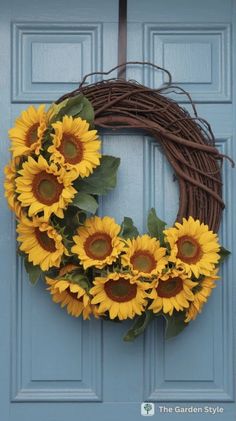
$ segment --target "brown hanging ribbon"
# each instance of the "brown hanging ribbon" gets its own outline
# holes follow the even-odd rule
[[[118,37],[118,65],[120,65],[126,62],[127,60],[127,0],[119,0],[119,16]],[[126,67],[124,66],[118,69],[118,78],[126,78]]]

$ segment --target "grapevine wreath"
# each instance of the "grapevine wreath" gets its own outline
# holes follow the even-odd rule
[[[224,205],[222,198],[221,164],[224,157],[214,146],[214,136],[208,123],[199,117],[189,95],[171,82],[171,73],[150,63],[143,63],[165,72],[169,80],[161,89],[151,89],[136,82],[119,79],[102,80],[93,84],[84,84],[90,75],[85,76],[78,89],[65,95],[50,106],[47,111],[44,104],[37,108],[32,105],[17,118],[14,127],[9,130],[11,145],[12,159],[5,169],[5,194],[9,205],[16,215],[19,252],[24,257],[25,267],[33,284],[42,276],[54,302],[67,309],[70,315],[87,319],[91,317],[120,321],[134,318],[134,324],[125,336],[124,340],[132,340],[143,332],[149,321],[156,316],[164,316],[166,323],[166,337],[176,335],[198,315],[216,285],[219,265],[229,252],[219,245],[217,234]],[[118,130],[123,128],[142,130],[154,138],[160,145],[179,182],[179,208],[175,224],[169,228],[157,215],[155,209],[150,209],[147,218],[147,234],[139,233],[131,218],[126,216],[120,225],[110,216],[100,217],[96,215],[99,195],[107,194],[116,184],[116,176],[119,165],[119,158],[100,154],[101,142],[97,131],[100,127]],[[166,95],[172,91],[187,95],[193,110],[194,117]]]

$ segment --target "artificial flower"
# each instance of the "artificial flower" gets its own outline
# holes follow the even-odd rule
[[[52,300],[56,303],[60,303],[62,308],[66,306],[68,314],[69,314],[75,317],[79,317],[82,313],[84,319],[88,319],[92,312],[90,304],[90,299],[85,290],[77,284],[70,282],[67,280],[57,280],[46,277],[46,281],[49,286],[48,290],[49,289],[52,296]]]
[[[17,239],[20,243],[20,250],[27,254],[29,262],[31,262],[35,265],[39,265],[43,272],[54,266],[59,268],[63,254],[68,254],[68,253],[62,241],[62,236],[57,232],[55,228],[48,223],[43,221],[39,218],[35,217],[31,220],[25,217],[18,222],[17,231],[19,235]]]
[[[126,239],[126,245],[125,252],[122,256],[122,265],[127,266],[131,269],[133,274],[141,276],[150,277],[154,275],[160,274],[165,267],[168,261],[166,257],[166,249],[160,246],[160,242],[154,238],[152,238],[146,234],[133,239]]]
[[[170,261],[174,262],[176,265],[183,264],[187,273],[192,274],[197,278],[201,275],[210,275],[219,261],[220,257],[219,253],[220,247],[217,236],[218,235],[209,230],[209,226],[202,223],[198,220],[194,220],[191,216],[187,219],[183,218],[183,224],[176,222],[175,227],[165,230],[164,233],[167,241],[170,245],[171,251]]]
[[[29,155],[33,153],[39,155],[42,145],[42,140],[46,130],[47,126],[47,114],[45,110],[45,105],[40,105],[37,109],[31,105],[30,107],[22,112],[20,117],[16,119],[15,126],[9,130],[8,134],[12,143],[10,149],[12,152],[14,158],[20,156]]]
[[[43,212],[45,220],[48,220],[53,213],[62,219],[64,215],[64,211],[71,202],[77,192],[72,185],[72,180],[69,173],[67,173],[62,169],[59,170],[55,164],[49,165],[45,159],[40,155],[37,161],[30,156],[27,161],[23,163],[23,168],[17,172],[21,175],[16,180],[16,192],[19,194],[18,199],[21,203],[23,207],[29,207],[28,211],[29,217],[36,215],[40,212]]]
[[[177,277],[175,273],[169,273],[168,276],[165,275],[158,278],[156,286],[152,290],[149,296],[153,301],[149,307],[154,313],[162,312],[167,313],[171,316],[174,310],[178,311],[182,311],[190,306],[190,302],[194,301],[194,296],[192,290],[196,283],[191,281],[186,275],[181,274]]]
[[[115,262],[124,248],[124,242],[119,238],[119,234],[121,227],[115,223],[114,219],[107,216],[103,218],[96,216],[86,219],[84,225],[78,228],[77,233],[73,238],[75,244],[72,247],[71,251],[78,256],[85,270],[86,269],[92,266],[100,269],[107,265],[109,265]]]
[[[101,142],[98,138],[96,130],[89,130],[89,125],[87,121],[83,120],[79,117],[74,119],[70,116],[64,116],[62,121],[59,121],[53,124],[54,134],[52,134],[52,145],[47,149],[51,154],[50,160],[63,166],[68,170],[74,171],[77,177],[88,177],[100,163],[101,154],[99,153]]]
[[[5,167],[4,171],[5,175],[4,187],[5,189],[5,196],[7,200],[9,206],[12,211],[15,212],[17,218],[20,218],[22,214],[22,207],[20,202],[18,201],[16,193],[16,188],[15,181],[17,173],[16,165],[14,159],[12,159]]]
[[[187,309],[185,322],[188,322],[195,319],[197,316],[202,310],[203,305],[206,303],[213,290],[216,286],[216,282],[214,282],[220,278],[217,275],[218,270],[219,269],[215,270],[211,276],[207,276],[196,285],[192,291],[194,295],[194,299],[191,303],[188,309]]]
[[[92,304],[99,304],[98,310],[99,314],[108,311],[110,319],[113,319],[117,317],[122,320],[129,318],[133,319],[135,315],[141,315],[145,309],[147,302],[147,298],[148,296],[146,290],[151,286],[147,283],[138,281],[130,274],[113,272],[108,274],[106,277],[96,277],[94,281],[94,287],[91,288],[90,292],[94,297],[92,300]]]

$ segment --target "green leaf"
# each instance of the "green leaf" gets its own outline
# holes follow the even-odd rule
[[[168,315],[163,313],[163,315],[166,320],[166,324],[165,335],[166,339],[169,339],[176,336],[180,333],[187,327],[188,323],[184,323],[186,322],[184,321],[186,316],[185,312],[179,312],[175,311],[171,316]]]
[[[98,207],[98,204],[94,197],[88,194],[83,192],[79,192],[74,198],[73,202],[70,204],[73,206],[79,207],[78,208],[90,213],[95,214],[96,211]]]
[[[136,238],[139,234],[138,229],[134,226],[133,221],[132,219],[128,217],[124,217],[124,219],[121,225],[121,234],[119,235],[125,239],[131,238],[129,239]]]
[[[81,102],[81,98],[76,96],[77,97],[69,98],[67,99],[60,104],[57,105],[60,107],[54,107],[53,111],[54,113],[50,120],[50,124],[54,123],[58,121],[62,120],[63,116],[67,115],[75,117],[83,108],[83,103]]]
[[[80,287],[84,289],[88,292],[90,289],[90,284],[88,279],[85,275],[79,274],[75,274],[77,275],[74,275],[72,279],[73,279],[73,282],[79,284]]]
[[[134,341],[134,339],[144,332],[147,326],[153,318],[153,312],[148,310],[147,311],[142,314],[142,315],[137,317],[133,325],[124,336],[123,339],[125,341],[130,342]]]
[[[51,114],[51,117],[49,121],[51,123],[56,121],[55,119],[59,113],[66,105],[68,101],[68,98],[58,104],[54,103],[52,103],[48,110],[48,113]]]
[[[91,194],[102,195],[107,193],[116,186],[117,176],[117,171],[120,164],[120,158],[112,157],[114,156],[103,155],[101,159],[100,166],[96,167],[92,174],[88,177],[83,179],[77,179],[74,184],[77,190],[81,192],[85,192]]]
[[[85,120],[91,125],[93,124],[94,120],[94,110],[92,105],[89,100],[85,97],[83,97],[83,107],[78,116]]]
[[[75,230],[81,225],[83,225],[87,217],[86,212],[81,210],[74,206],[68,206],[68,207],[64,213],[63,223],[66,228],[66,232],[70,233],[70,235],[74,235]]]
[[[68,115],[74,117],[80,117],[83,119],[87,120],[90,124],[93,122],[94,118],[94,111],[92,106],[88,99],[81,94],[79,94],[75,96],[67,99],[60,104],[55,104],[52,108],[53,112],[55,113],[51,118],[50,122],[51,124],[57,121],[62,119],[64,115]]]
[[[89,290],[91,287],[89,280],[85,274],[84,273],[80,273],[77,271],[73,271],[63,276],[61,279],[67,279],[74,283],[78,284],[79,286],[87,291],[89,291]],[[56,279],[60,279],[60,277],[59,277]]]
[[[149,234],[153,237],[155,237],[160,241],[160,245],[164,246],[164,237],[163,230],[165,229],[166,223],[157,217],[156,212],[154,208],[151,208],[148,214],[148,218],[147,222]]]
[[[34,265],[25,258],[24,263],[27,274],[28,273],[31,284],[35,285],[40,277],[42,273],[41,269],[38,265]]]
[[[222,246],[221,245],[219,253],[220,257],[219,264],[221,264],[231,253],[231,252]]]

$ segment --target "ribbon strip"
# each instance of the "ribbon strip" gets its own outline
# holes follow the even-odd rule
[[[118,65],[120,65],[126,62],[127,60],[127,0],[119,0],[119,14],[118,35]],[[118,70],[118,78],[126,78],[126,67],[124,66]]]

